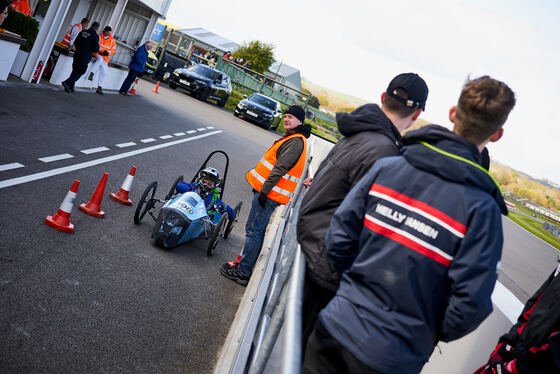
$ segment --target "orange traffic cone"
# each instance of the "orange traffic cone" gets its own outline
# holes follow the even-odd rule
[[[138,84],[138,78],[137,78],[132,86],[133,87],[129,90],[129,94],[137,96],[135,95],[137,95],[136,88]]]
[[[85,213],[94,217],[99,218],[104,218],[105,212],[101,210],[100,205],[102,200],[106,185],[107,180],[109,173],[104,173],[90,200],[87,204],[84,203],[79,205],[79,209]]]
[[[237,265],[240,262],[242,258],[242,254],[239,254],[237,258],[235,260],[231,261],[229,261],[227,262],[228,266],[232,267]]]
[[[65,198],[59,208],[57,212],[54,216],[47,216],[44,222],[57,230],[69,233],[73,233],[74,225],[70,221],[70,216],[73,206],[74,200],[76,196],[80,182],[79,180],[75,180]]]
[[[155,87],[152,91],[152,92],[157,93],[159,93],[158,90],[160,83],[160,81],[158,81]]]
[[[121,204],[126,205],[132,205],[132,201],[129,198],[129,193],[135,173],[137,167],[133,166],[118,192],[116,194],[111,192],[110,197],[111,199]]]

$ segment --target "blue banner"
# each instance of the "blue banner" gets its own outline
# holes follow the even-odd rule
[[[150,39],[154,41],[159,43],[161,40],[164,33],[167,27],[159,23],[157,23],[154,28]]]

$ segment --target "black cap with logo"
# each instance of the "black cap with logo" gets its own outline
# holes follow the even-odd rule
[[[386,92],[388,95],[400,102],[407,107],[425,110],[425,106],[428,95],[428,88],[424,80],[418,75],[414,73],[404,73],[398,75],[390,82]],[[406,99],[397,95],[396,89],[399,88],[403,90],[409,95]]]

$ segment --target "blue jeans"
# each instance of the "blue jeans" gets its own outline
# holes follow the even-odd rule
[[[273,211],[281,204],[270,199],[267,199],[264,207],[261,207],[258,201],[259,192],[254,192],[251,208],[246,224],[246,235],[242,258],[239,264],[239,269],[242,274],[250,278],[253,268],[261,249],[264,239],[266,229]]]

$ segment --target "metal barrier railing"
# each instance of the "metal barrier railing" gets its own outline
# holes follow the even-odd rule
[[[301,365],[301,305],[305,266],[305,259],[301,254],[295,233],[298,213],[303,197],[303,187],[302,178],[290,202],[283,209],[280,222],[266,263],[264,272],[235,357],[234,362],[230,370],[230,374],[258,374],[263,373],[281,330],[284,326],[283,341],[291,343],[283,345],[280,373],[299,373]],[[312,157],[309,156],[304,171],[302,175],[306,176]],[[312,154],[312,143],[308,155]]]

